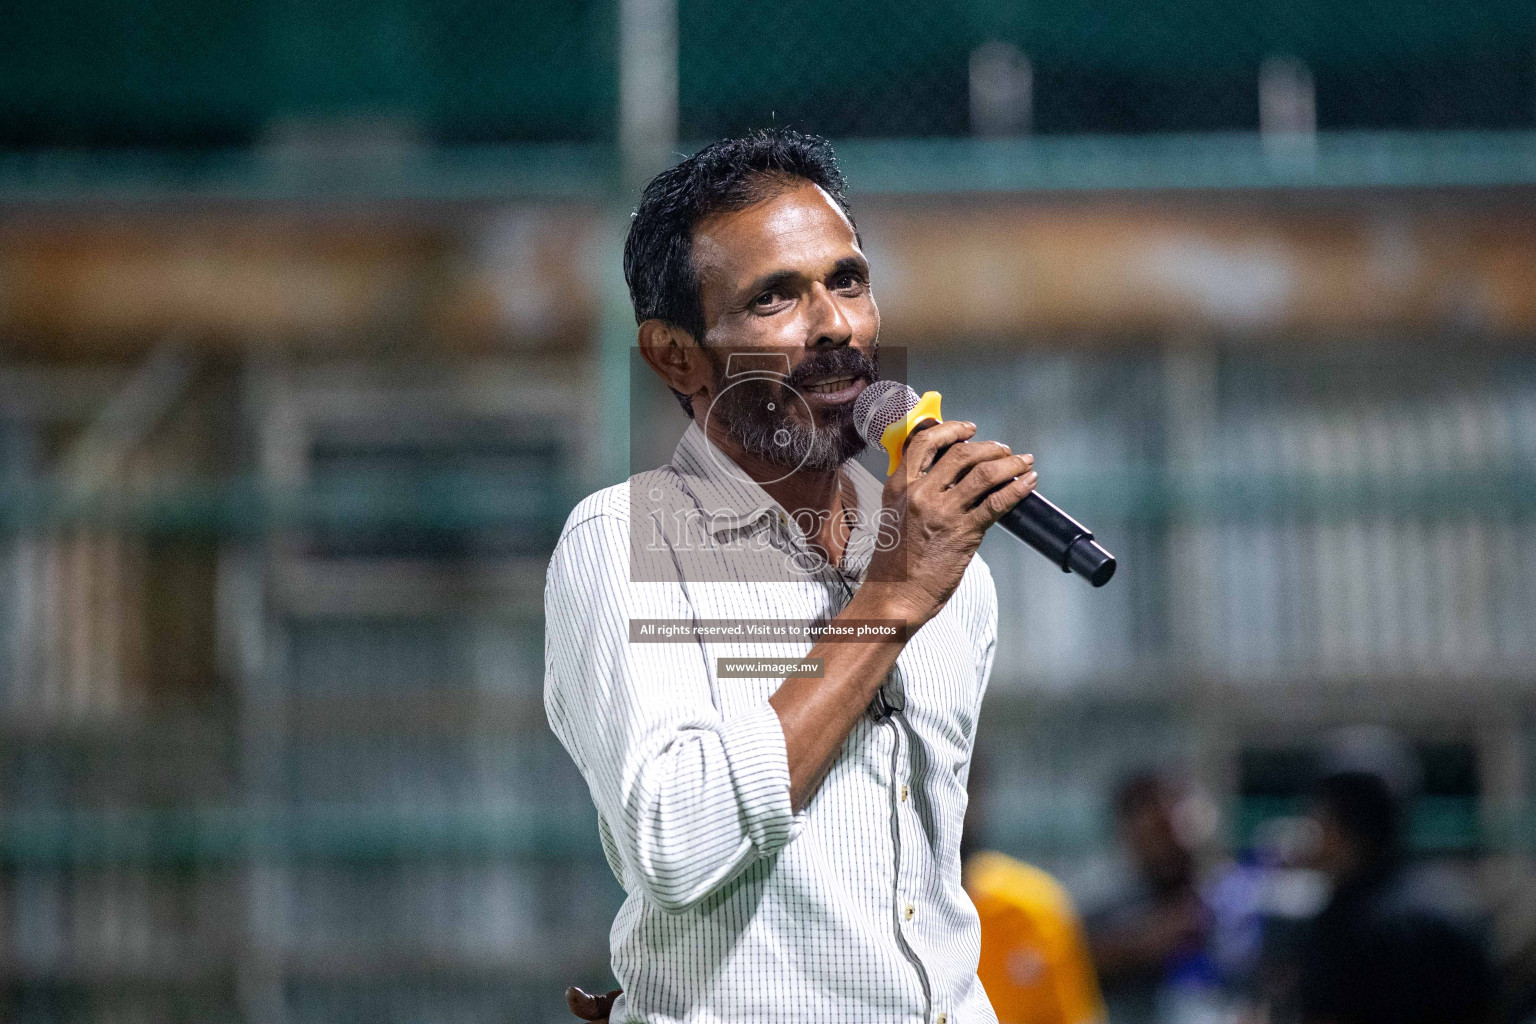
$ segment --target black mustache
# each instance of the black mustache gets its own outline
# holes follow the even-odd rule
[[[841,375],[846,375],[871,381],[878,379],[876,363],[858,349],[845,348],[829,351],[824,354],[810,357],[795,367],[788,382],[791,387],[801,387],[815,379]]]

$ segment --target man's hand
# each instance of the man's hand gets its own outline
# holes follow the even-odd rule
[[[908,625],[905,636],[864,643],[819,642],[805,657],[824,660],[824,678],[788,678],[770,700],[784,730],[791,778],[791,807],[797,812],[807,804],[841,750],[847,736],[890,671],[911,633],[937,614],[955,590],[986,529],[1034,488],[1033,456],[1013,456],[1005,446],[992,443],[963,443],[976,432],[974,423],[951,422],[924,429],[910,443],[904,460],[907,470],[893,475],[885,487],[883,517],[897,513],[898,544],[874,554],[865,581],[837,618],[849,621],[901,619]],[[953,446],[934,462],[940,448]]]
[[[937,614],[954,592],[987,529],[1033,490],[1037,481],[1032,455],[1013,455],[1005,444],[969,440],[976,432],[975,424],[964,421],[948,421],[919,431],[910,438],[899,470],[885,483],[884,507],[896,513],[897,544],[872,556],[868,575],[903,612],[913,630]]]
[[[622,990],[616,989],[604,995],[592,995],[575,986],[571,986],[566,991],[567,1004],[573,1014],[581,1020],[603,1024],[608,1021],[613,1003]]]

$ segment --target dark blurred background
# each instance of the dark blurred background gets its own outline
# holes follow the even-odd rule
[[[6,5],[0,31],[0,1018],[13,1022],[565,1021],[564,985],[608,988],[607,931],[622,894],[603,863],[586,786],[547,729],[542,702],[542,574],[561,521],[580,496],[628,475],[630,313],[617,253],[641,180],[717,135],[776,123],[826,134],[838,145],[870,256],[888,344],[908,347],[910,380],[987,433],[1034,451],[1050,495],[1090,524],[1122,563],[1112,586],[1093,592],[1002,537],[983,547],[1001,591],[1000,641],[976,767],[972,840],[1054,870],[1083,894],[1116,846],[1110,799],[1127,770],[1156,765],[1191,781],[1210,806],[1203,857],[1307,870],[1287,845],[1329,731],[1361,721],[1396,728],[1424,767],[1411,850],[1460,874],[1492,913],[1496,958],[1511,992],[1536,981],[1536,5],[1516,0],[1100,3],[617,0],[555,4],[147,1]],[[1246,1020],[1240,993],[1214,1018]]]

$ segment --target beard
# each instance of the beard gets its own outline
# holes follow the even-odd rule
[[[804,412],[808,409],[800,395],[806,382],[830,375],[848,375],[872,382],[879,379],[877,360],[850,346],[813,353],[796,366],[789,379],[755,376],[732,383],[726,378],[724,362],[715,354],[709,355],[715,370],[713,386],[717,397],[709,415],[719,421],[747,454],[787,470],[833,471],[868,447],[853,425],[854,402],[818,407],[820,413],[809,424],[791,413],[792,405]]]

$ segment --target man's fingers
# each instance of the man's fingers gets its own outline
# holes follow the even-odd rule
[[[959,498],[964,509],[969,510],[989,491],[1012,479],[1032,470],[1034,460],[1032,455],[1026,454],[1016,455],[1008,454],[1007,446],[997,445],[1000,454],[984,451],[978,453],[970,468],[953,484],[953,493]],[[984,448],[989,446],[970,444],[958,447],[968,448]]]
[[[1038,479],[1038,473],[1031,470],[988,495],[969,513],[981,526],[990,526],[1021,501],[1034,489]]]
[[[613,1003],[622,990],[616,989],[604,995],[595,995],[587,993],[578,987],[572,986],[565,991],[568,1007],[575,1016],[586,1021],[607,1021]]]
[[[913,435],[908,442],[903,459],[903,466],[907,468],[909,482],[917,476],[929,471],[933,464],[939,451],[945,447],[967,439],[975,434],[976,425],[967,421],[947,421],[924,429]]]
[[[1010,453],[1006,446],[998,442],[982,441],[970,441],[955,444],[940,456],[930,469],[926,478],[932,483],[946,489],[954,485],[971,471],[973,467],[991,460],[1008,457]]]

